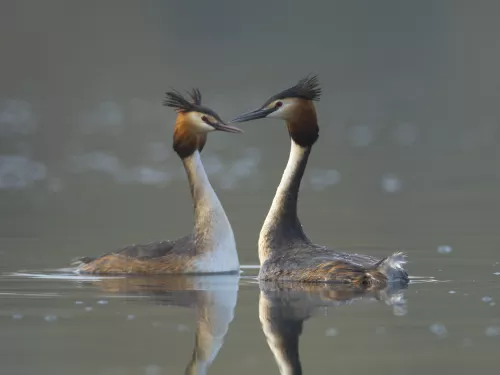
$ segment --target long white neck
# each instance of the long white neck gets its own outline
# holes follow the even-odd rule
[[[183,159],[184,166],[186,170],[194,203],[194,215],[195,219],[194,232],[197,254],[202,254],[207,256],[201,258],[198,267],[198,271],[203,272],[222,272],[235,271],[239,269],[239,264],[233,232],[229,221],[222,206],[209,181],[201,160],[199,152],[195,151],[192,155]]]
[[[303,231],[297,215],[297,204],[300,185],[307,163],[311,147],[303,147],[294,142],[292,138],[289,159],[271,206],[260,233],[259,242],[259,260],[262,265],[269,256],[271,252],[278,251],[284,248],[293,241],[298,241],[309,242]]]

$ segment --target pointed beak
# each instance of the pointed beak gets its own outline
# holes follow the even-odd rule
[[[228,122],[231,123],[237,123],[249,121],[264,118],[270,114],[271,113],[275,111],[275,109],[273,108],[259,108],[259,109],[251,111],[247,113],[241,115]]]
[[[214,129],[218,131],[222,131],[232,133],[242,133],[244,132],[240,129],[231,125],[223,124],[217,123],[219,124],[214,124],[212,125]]]

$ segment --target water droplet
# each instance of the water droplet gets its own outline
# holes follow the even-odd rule
[[[51,314],[44,316],[44,320],[48,322],[54,322],[58,320],[58,317],[55,315]]]
[[[127,320],[133,320],[137,317],[136,316],[132,314],[128,314],[130,315],[127,315]]]
[[[88,307],[85,307],[85,311],[91,311],[94,309],[90,306],[86,306]]]
[[[85,303],[82,301],[75,301],[75,305],[81,305]]]
[[[452,247],[447,245],[440,245],[442,246],[438,246],[437,251],[438,253],[443,254],[447,254],[452,252]]]
[[[439,323],[433,323],[429,328],[430,331],[435,334],[441,337],[443,337],[447,335],[447,330],[445,326]]]
[[[497,304],[494,302],[490,302],[489,306],[493,307],[494,306]]]
[[[386,328],[381,326],[382,327],[377,327],[375,331],[377,335],[378,334],[379,335],[386,334],[387,331]]]
[[[325,336],[330,337],[336,336],[338,334],[338,330],[334,328],[330,328],[325,331]]]
[[[101,305],[105,305],[109,303],[108,302],[107,300],[100,300],[96,302]]]
[[[492,298],[489,296],[484,296],[483,298],[482,296],[482,301],[487,303],[492,301]]]
[[[457,293],[453,290],[449,291],[449,294],[453,294]]]
[[[13,315],[12,313],[12,319],[17,320],[23,319],[23,315],[18,313],[14,313]]]
[[[496,272],[493,274],[499,276],[500,274],[500,272]]]
[[[485,331],[485,335],[489,337],[493,337],[498,336],[500,335],[500,327],[498,326],[489,326],[491,327],[487,327]]]

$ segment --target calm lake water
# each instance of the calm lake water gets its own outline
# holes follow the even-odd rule
[[[448,371],[457,374],[495,371],[498,366],[497,354],[500,343],[500,265],[495,259],[472,260],[456,258],[452,254],[417,259],[417,264],[432,261],[436,263],[435,277],[414,277],[406,290],[387,290],[373,294],[357,295],[337,288],[260,285],[255,279],[257,269],[243,267],[242,276],[126,278],[104,278],[75,276],[68,269],[3,273],[0,278],[0,320],[2,361],[0,368],[4,374],[207,374],[273,374],[328,373],[335,372],[348,373],[371,372],[376,374],[425,373],[436,374]]]
[[[265,0],[192,2],[187,1],[129,0],[99,2],[37,1],[0,1],[0,375],[249,374],[300,374],[351,374],[496,374],[500,366],[500,90],[500,22],[500,2],[370,0],[342,1],[286,1],[286,5]],[[160,105],[166,90],[199,87],[205,104],[226,120],[258,106],[270,96],[290,86],[310,72],[317,73],[324,93],[316,106],[321,130],[301,186],[299,213],[306,232],[315,243],[381,257],[398,250],[408,253],[409,288],[370,295],[353,295],[339,289],[259,285],[255,268],[244,268],[241,277],[169,278],[78,278],[66,268],[73,257],[98,255],[126,245],[182,237],[192,228],[192,206],[184,170],[170,146],[175,112]],[[288,158],[289,140],[282,122],[265,120],[240,125],[245,134],[211,134],[201,158],[235,231],[241,265],[257,265],[257,236]]]

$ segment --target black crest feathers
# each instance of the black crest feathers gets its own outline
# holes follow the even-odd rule
[[[270,103],[276,100],[290,98],[299,98],[307,100],[315,101],[319,101],[321,94],[321,89],[319,85],[318,79],[316,75],[309,75],[299,81],[296,85],[277,94],[272,97],[267,101]]]
[[[166,93],[166,96],[162,105],[174,108],[180,112],[188,112],[198,110],[201,105],[202,96],[198,89],[194,89],[187,94],[190,96],[191,101],[188,100],[175,90]]]
[[[293,88],[289,90],[295,91],[297,96],[306,99],[314,101],[318,101],[320,97],[321,93],[321,89],[319,85],[318,79],[316,75],[310,75],[300,80]]]

